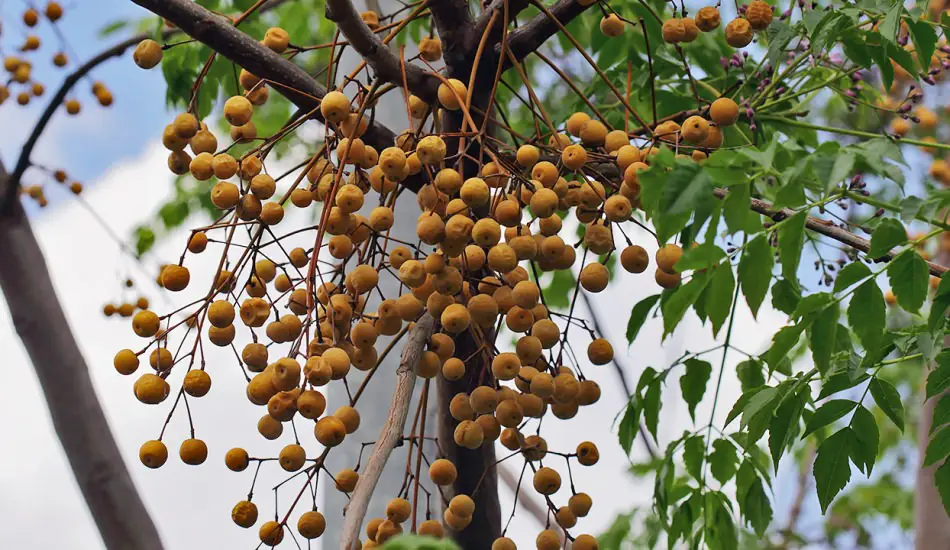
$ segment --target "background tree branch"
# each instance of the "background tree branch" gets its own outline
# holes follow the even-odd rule
[[[42,388],[54,428],[71,466],[73,473],[106,547],[111,550],[159,550],[163,547],[158,532],[136,490],[97,398],[85,361],[78,347],[57,297],[41,250],[14,189],[14,199],[6,205],[0,219],[0,286],[18,334],[29,356]],[[0,162],[0,190],[4,196],[17,186]]]
[[[468,57],[473,54],[478,39],[481,35],[476,28],[474,19],[467,0],[432,0],[428,5],[433,21],[442,44],[443,58],[447,67],[452,68],[466,65]],[[490,10],[484,10],[490,16]]]
[[[402,66],[405,66],[405,82],[410,92],[424,100],[431,103],[437,100],[437,92],[440,80],[420,67],[409,64],[402,65],[399,59],[362,20],[350,0],[326,0],[326,18],[335,23],[357,53],[373,68],[380,79],[399,85],[403,83]]]

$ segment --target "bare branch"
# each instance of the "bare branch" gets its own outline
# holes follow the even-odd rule
[[[348,0],[326,0],[326,18],[335,23],[357,53],[375,70],[378,77],[387,82],[402,85],[403,78],[400,60],[361,19],[353,4]],[[437,98],[437,92],[440,80],[420,67],[413,65],[405,65],[405,80],[410,92],[428,102],[434,102]]]
[[[524,25],[511,32],[508,38],[507,46],[518,60],[522,60],[529,54],[537,49],[552,36],[558,32],[559,26],[546,14],[542,13],[537,15]],[[561,24],[565,26],[582,13],[592,4],[586,6],[575,0],[560,0],[550,8],[550,12]]]
[[[838,227],[832,222],[812,216],[808,216],[805,224],[806,228],[835,240],[852,248],[865,253],[869,252],[870,246],[869,241],[845,229]],[[778,210],[774,209],[768,202],[753,198],[750,205],[751,210],[777,221],[796,215],[795,211],[787,208]],[[933,262],[927,261],[928,269],[932,276],[940,277],[947,272],[948,268]],[[879,258],[871,258],[875,261],[889,261],[894,258],[895,253],[889,252]],[[724,198],[728,193],[726,189],[716,188],[713,193],[719,198]]]
[[[19,200],[14,197],[0,217],[0,285],[18,334],[26,349],[40,382],[55,430],[71,466],[73,473],[106,547],[111,550],[130,549],[159,550],[163,547],[157,531],[133,484],[98,400],[85,363],[56,295],[44,258]],[[13,180],[0,163],[0,190],[16,189]]]
[[[443,56],[446,66],[450,68],[463,67],[470,61],[470,55],[474,52],[474,48],[481,33],[476,30],[476,26],[467,0],[434,0],[427,3],[438,34],[442,43]]]
[[[267,80],[276,90],[306,112],[313,112],[313,118],[323,121],[318,109],[320,100],[325,96],[326,90],[302,68],[272,51],[233,26],[227,18],[213,13],[191,0],[131,0],[136,4],[169,20],[187,34],[210,47],[226,58],[260,78]],[[379,149],[391,146],[394,142],[395,134],[383,125],[374,122],[363,136],[363,141]],[[417,189],[419,185],[415,185],[409,178],[407,186]]]
[[[434,319],[426,312],[409,332],[408,341],[403,350],[400,364],[397,370],[397,378],[388,417],[375,444],[345,511],[345,518],[340,549],[345,550],[357,550],[359,546],[359,533],[371,499],[383,470],[394,448],[403,436],[411,398],[417,376],[415,371],[426,343],[434,328]]]

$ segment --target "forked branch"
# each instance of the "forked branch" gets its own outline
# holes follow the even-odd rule
[[[428,338],[432,334],[435,322],[427,312],[410,330],[397,372],[397,379],[388,416],[360,478],[345,510],[345,518],[341,540],[341,550],[358,550],[360,528],[382,472],[393,450],[402,437],[417,376],[416,369]]]

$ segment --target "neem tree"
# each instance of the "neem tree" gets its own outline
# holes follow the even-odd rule
[[[948,66],[941,6],[907,8],[900,2],[797,4],[775,8],[760,0],[736,6],[739,15],[721,20],[718,5],[699,8],[650,0],[616,2],[511,0],[476,6],[456,0],[405,3],[391,13],[359,12],[344,0],[306,1],[133,0],[166,20],[158,35],[137,45],[134,61],[147,70],[162,63],[171,101],[183,110],[163,132],[170,171],[184,177],[175,206],[162,217],[172,227],[198,202],[216,214],[213,222],[193,230],[179,262],[162,268],[161,284],[190,298],[178,311],[135,313],[132,328],[147,344],[118,352],[114,365],[123,374],[139,373],[134,392],[144,404],[173,403],[168,418],[208,392],[215,365],[204,358],[213,346],[231,348],[247,379],[247,399],[267,410],[257,428],[265,438],[285,440],[270,456],[254,457],[237,447],[224,457],[231,470],[281,468],[291,473],[283,488],[296,498],[262,514],[250,496],[231,512],[238,526],[256,526],[263,545],[317,538],[341,510],[316,510],[316,484],[327,457],[346,437],[368,442],[358,465],[330,474],[337,490],[349,493],[341,545],[344,549],[398,544],[403,531],[454,539],[463,549],[510,549],[492,480],[498,460],[522,461],[523,490],[541,495],[550,513],[536,548],[598,548],[598,542],[582,528],[592,500],[571,482],[570,469],[597,463],[597,444],[579,439],[575,449],[549,449],[543,436],[601,397],[597,379],[615,351],[574,309],[582,293],[604,291],[612,276],[659,285],[630,315],[626,337],[632,343],[645,320],[658,314],[668,335],[691,308],[723,343],[660,368],[645,367],[619,424],[619,442],[628,452],[641,425],[656,438],[662,397],[683,399],[692,413],[705,396],[717,402],[724,376],[738,376],[744,390],[723,424],[701,418],[649,465],[656,478],[652,523],[656,536],[717,548],[734,548],[746,527],[762,538],[773,517],[768,494],[774,465],[793,448],[813,475],[822,510],[862,502],[852,492],[834,502],[856,469],[870,477],[879,456],[904,453],[905,402],[930,365],[925,394],[934,416],[914,423],[922,443],[918,512],[946,514],[925,498],[950,494],[950,400],[940,397],[950,384],[950,355],[942,351],[950,292],[944,269],[926,255],[947,249],[943,185],[950,182],[938,115],[924,105]],[[359,433],[361,393],[387,353],[402,355],[388,421],[380,434]],[[735,312],[743,300],[755,315],[769,293],[774,307],[790,316],[765,352],[753,354],[732,346]],[[404,491],[387,505],[385,519],[365,516],[381,470],[397,448],[407,451]],[[389,93],[400,98],[412,125],[389,129],[376,121],[375,106]],[[906,183],[902,155],[916,149],[937,157],[924,184]],[[415,235],[391,234],[400,200],[418,205]],[[426,398],[413,412],[410,399],[417,384],[423,396],[438,392],[439,427],[424,424]],[[165,463],[169,452],[161,436],[142,445],[140,460],[153,469]],[[192,254],[221,254],[208,280],[193,280],[188,265]],[[178,449],[184,463],[202,464],[209,451],[193,433]],[[349,394],[349,405],[327,412],[324,389]],[[768,534],[786,548],[798,542],[793,525]],[[363,62],[349,73],[337,69],[344,51],[357,52]],[[289,224],[284,209],[308,209],[315,221]],[[321,124],[319,144],[301,134],[312,119]],[[656,240],[655,260],[629,236]],[[138,233],[140,250],[146,251],[155,234],[144,226]],[[398,294],[380,292],[382,280],[399,280]],[[886,303],[903,310],[887,328]],[[214,112],[224,116],[221,127],[203,123]],[[404,53],[408,42],[418,44],[418,56]],[[867,533],[858,521],[844,528]],[[292,170],[270,169],[280,160]]]

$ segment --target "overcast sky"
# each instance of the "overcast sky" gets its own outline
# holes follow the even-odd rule
[[[230,522],[230,508],[247,493],[251,473],[234,474],[224,468],[222,458],[228,447],[243,446],[260,455],[275,455],[283,443],[264,444],[254,428],[262,411],[245,400],[243,377],[226,355],[209,366],[215,385],[207,398],[192,401],[199,436],[208,442],[211,457],[202,468],[183,466],[177,458],[177,444],[188,432],[183,416],[173,423],[166,437],[172,456],[162,470],[146,470],[136,459],[141,441],[156,437],[168,408],[143,406],[132,396],[133,377],[120,377],[111,366],[116,349],[140,345],[126,321],[102,317],[102,304],[145,294],[161,312],[167,309],[156,289],[82,205],[63,193],[50,192],[51,207],[33,214],[34,228],[45,254],[59,296],[91,370],[92,378],[124,456],[168,549],[211,547],[254,548],[256,533],[239,529]],[[124,237],[168,196],[171,180],[165,168],[166,153],[155,138],[171,114],[164,111],[164,89],[159,71],[140,72],[127,57],[104,65],[94,76],[106,82],[116,96],[114,109],[94,107],[87,85],[79,87],[84,116],[73,118],[58,113],[37,148],[33,159],[54,168],[64,167],[87,186],[86,202],[106,220],[112,232]],[[52,428],[38,384],[5,308],[0,308],[0,344],[6,352],[4,366],[6,398],[0,401],[0,415],[8,419],[3,430],[5,452],[0,453],[0,524],[17,527],[4,530],[3,547],[100,549],[101,544]],[[625,401],[608,366],[586,372],[602,384],[602,402],[545,434],[552,449],[571,450],[581,436],[599,443],[602,459],[596,469],[574,469],[576,486],[594,497],[594,511],[577,526],[580,531],[597,533],[610,524],[615,515],[652,498],[652,484],[635,485],[626,472],[628,461],[617,444],[613,420]],[[671,339],[657,347],[663,327],[656,321],[648,322],[635,345],[628,350],[623,335],[630,309],[640,299],[657,291],[650,275],[624,277],[609,290],[594,298],[604,317],[607,335],[629,369],[628,378],[635,381],[646,365],[661,369],[686,349],[697,350],[713,346],[708,327],[702,327],[691,314]],[[78,3],[68,17],[72,47],[85,59],[101,47],[91,40],[106,21],[140,13],[128,1],[104,0]],[[733,344],[749,352],[761,351],[785,317],[763,308],[756,323],[744,307],[739,308]],[[661,420],[661,446],[693,426],[685,407],[679,405],[678,371],[670,379]],[[8,102],[0,108],[4,128],[29,128],[43,103],[22,110]],[[151,267],[178,257],[186,233],[169,234],[145,260]],[[734,354],[728,361],[717,421],[721,422],[738,392],[733,366],[740,358]],[[8,166],[14,163],[22,132],[0,132],[0,155]],[[510,532],[519,544],[528,545],[540,527],[522,513]],[[262,518],[273,513],[273,498],[265,494],[277,478],[265,475],[259,490]],[[194,273],[212,270],[213,257],[209,253],[188,262]],[[9,21],[20,2],[0,3],[0,17]],[[125,291],[119,282],[130,275],[139,283],[134,291]],[[368,441],[374,438],[379,426],[366,426],[358,434]],[[709,419],[709,399],[696,413],[701,425]],[[503,507],[510,509],[511,495],[502,493]],[[718,370],[719,357],[718,353],[708,356]],[[788,500],[780,484],[777,500]],[[644,456],[637,442],[634,457]],[[52,43],[42,51],[52,56]]]

